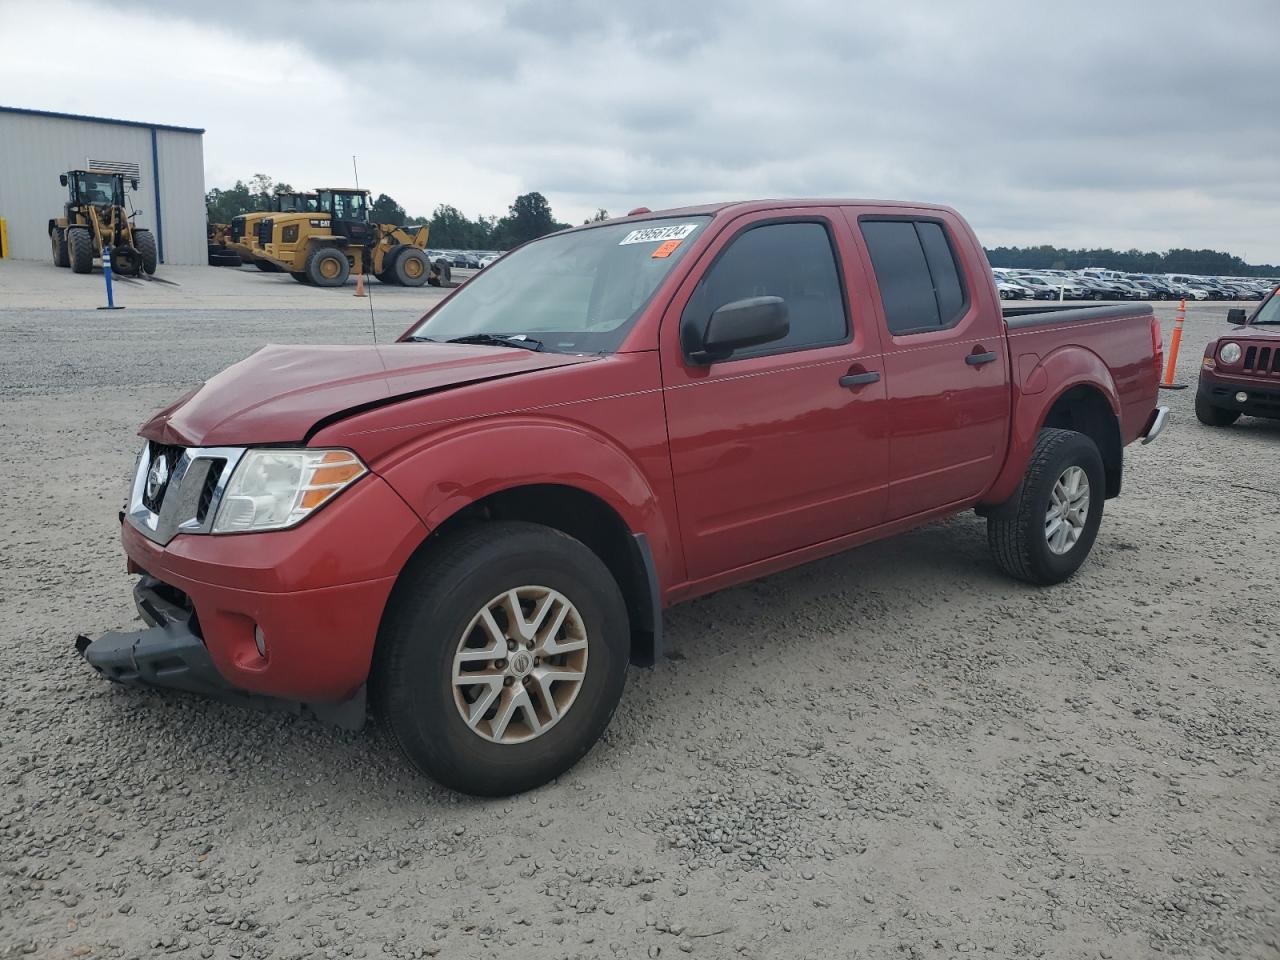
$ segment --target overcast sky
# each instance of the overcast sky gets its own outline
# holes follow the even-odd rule
[[[560,219],[578,223],[601,205],[612,212],[723,199],[817,195],[943,201],[967,215],[986,245],[1040,243],[1163,250],[1181,245],[1229,250],[1254,262],[1280,263],[1280,0],[1035,3],[805,0],[583,0],[532,2],[394,3],[0,0],[0,104],[205,127],[206,188],[263,172],[301,187],[351,182],[351,153],[359,154],[361,185],[394,196],[413,214],[450,202],[470,216],[502,212],[518,192],[541,190]]]

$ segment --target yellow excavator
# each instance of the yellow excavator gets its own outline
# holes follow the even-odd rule
[[[317,193],[288,192],[273,195],[266,210],[247,213],[233,217],[225,245],[230,252],[239,256],[241,263],[254,265],[266,272],[277,272],[280,268],[272,262],[263,258],[258,246],[257,224],[273,213],[290,212],[314,212],[317,208]]]
[[[59,175],[60,184],[69,189],[63,217],[48,220],[53,262],[58,267],[69,267],[76,273],[90,273],[96,258],[101,258],[104,247],[110,247],[113,271],[123,275],[155,274],[158,262],[158,250],[155,238],[151,231],[134,225],[133,219],[140,211],[125,211],[125,179],[122,173],[87,170],[75,170]],[[138,180],[131,179],[132,190],[138,189]]]
[[[439,286],[450,279],[450,268],[442,260],[432,264],[426,253],[429,229],[426,225],[412,230],[395,225],[370,223],[369,191],[349,188],[319,188],[315,212],[294,212],[265,217],[257,222],[259,244],[254,251],[301,282],[324,287],[344,286],[352,272],[373,274],[383,283],[413,286],[428,284]]]

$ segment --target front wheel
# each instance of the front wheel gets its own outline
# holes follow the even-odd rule
[[[350,274],[350,265],[344,251],[334,247],[319,247],[311,252],[306,261],[305,272],[311,284],[322,287],[337,287],[346,284]]]
[[[448,787],[470,794],[498,797],[538,787],[570,768],[593,746],[608,725],[622,694],[630,647],[629,622],[620,589],[602,560],[581,542],[551,528],[524,522],[484,522],[438,543],[400,578],[379,635],[371,676],[372,707],[409,760],[419,769]]]
[[[158,249],[156,240],[151,231],[144,229],[138,229],[134,231],[135,244],[140,258],[140,270],[148,275],[154,275],[158,265]]]
[[[1228,409],[1214,405],[1201,394],[1197,393],[1195,400],[1195,412],[1198,420],[1205,425],[1216,427],[1222,427],[1229,426],[1235,423],[1241,415],[1240,411]]]
[[[1088,556],[1101,522],[1105,493],[1105,476],[1099,449],[1089,437],[1075,431],[1051,428],[1041,430],[1015,505],[1000,516],[988,517],[988,542],[994,560],[1006,574],[1032,583],[1046,585],[1061,582],[1074,574]]]

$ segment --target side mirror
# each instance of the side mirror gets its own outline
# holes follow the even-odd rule
[[[1233,308],[1228,310],[1227,315],[1227,322],[1232,325],[1239,326],[1245,325],[1247,317],[1246,310],[1242,308]]]
[[[774,296],[760,296],[724,304],[712,313],[703,331],[689,331],[694,341],[686,346],[691,361],[707,364],[729,357],[735,350],[780,340],[789,333],[790,327],[788,306],[782,298]]]
[[[132,178],[130,182],[131,184],[131,188],[135,191],[137,191],[139,187],[139,180],[136,178]]]
[[[68,186],[68,178],[66,174],[61,174],[59,178],[60,184],[65,187]]]
[[[133,209],[130,213],[130,217],[136,217],[141,215],[144,211],[141,209]]]

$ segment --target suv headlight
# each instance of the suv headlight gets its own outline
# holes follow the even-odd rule
[[[1219,353],[1219,357],[1222,362],[1226,364],[1234,364],[1240,360],[1242,353],[1241,348],[1238,343],[1232,342],[1227,342],[1220,347]]]
[[[212,527],[212,533],[251,532],[286,528],[297,524],[368,471],[355,454],[345,450],[263,448],[248,450],[236,466],[228,483]]]

